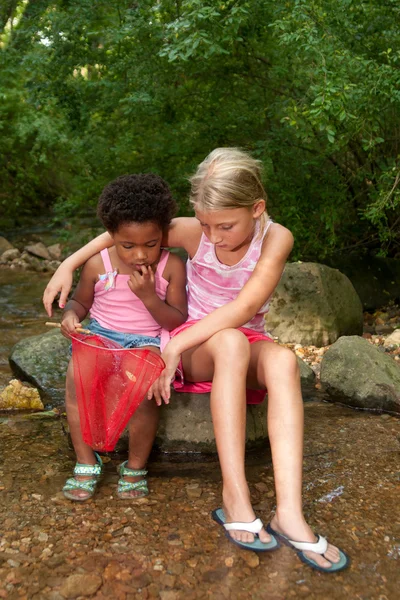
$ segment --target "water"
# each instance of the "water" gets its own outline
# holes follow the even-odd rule
[[[8,361],[8,357],[12,348],[17,342],[30,336],[41,334],[48,330],[44,324],[47,319],[41,300],[44,289],[49,279],[49,273],[28,273],[7,269],[0,269],[0,329],[2,333],[0,340],[0,387],[8,382],[11,376]]]
[[[73,575],[84,575],[80,586],[94,585],[94,598],[179,600],[184,599],[260,599],[283,600],[300,598],[341,600],[344,596],[362,600],[393,600],[398,597],[400,551],[398,486],[399,482],[400,422],[398,418],[386,415],[381,416],[322,402],[316,392],[314,400],[305,404],[304,513],[314,529],[342,547],[351,556],[352,568],[338,575],[323,575],[303,565],[289,548],[282,548],[275,553],[260,555],[240,550],[226,539],[221,528],[210,519],[210,512],[221,503],[220,471],[216,457],[166,456],[154,455],[150,463],[149,476],[150,497],[134,502],[121,502],[116,498],[117,466],[125,457],[105,455],[105,474],[94,499],[85,504],[69,503],[60,491],[73,466],[73,455],[70,449],[63,416],[48,418],[9,414],[0,414],[0,531],[0,598],[36,600],[62,600]],[[0,386],[11,378],[7,358],[14,343],[28,336],[45,332],[46,316],[41,305],[41,296],[49,275],[20,273],[2,270],[0,274],[1,298]],[[253,504],[258,515],[267,523],[274,511],[275,501],[270,451],[266,450],[248,455],[247,472]]]

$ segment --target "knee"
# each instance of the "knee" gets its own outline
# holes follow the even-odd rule
[[[277,362],[276,366],[279,371],[285,378],[294,379],[299,379],[300,375],[299,365],[296,354],[287,348],[282,348],[277,357]]]
[[[216,352],[217,357],[233,359],[250,360],[250,345],[245,335],[240,331],[236,329],[226,329],[219,332],[212,337],[213,346]]]

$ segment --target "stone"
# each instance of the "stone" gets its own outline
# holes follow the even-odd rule
[[[60,589],[60,593],[64,598],[73,599],[82,596],[91,596],[102,586],[102,579],[99,575],[88,573],[82,574],[74,574],[68,577]]]
[[[49,254],[51,259],[58,261],[61,259],[62,251],[62,249],[61,244],[57,243],[47,247],[48,254]]]
[[[12,371],[21,379],[32,383],[39,391],[43,401],[49,406],[58,405],[64,403],[65,387],[65,377],[69,359],[69,350],[70,342],[60,334],[59,330],[54,330],[38,336],[33,336],[20,341],[13,347],[9,360]]]
[[[269,312],[265,315],[266,329],[284,343],[298,343],[304,346],[311,345],[322,347],[333,343],[342,335],[361,335],[363,326],[363,314],[361,302],[349,279],[337,270],[317,263],[288,263],[272,298]]]
[[[25,246],[24,250],[37,257],[49,260],[53,258],[46,247],[42,242],[36,242],[38,243],[27,245],[29,246]]]
[[[384,345],[385,347],[392,346],[400,346],[400,329],[397,329],[390,334],[384,341]]]
[[[186,493],[189,499],[200,498],[202,494],[202,488],[198,485],[200,484],[190,484],[185,487],[186,491]]]
[[[24,251],[21,256],[20,260],[25,262],[28,263],[29,267],[33,270],[40,272],[44,270],[44,266],[43,261],[25,251]]]
[[[1,257],[2,261],[9,262],[13,261],[14,259],[18,259],[21,255],[20,251],[16,248],[12,248],[7,250],[1,255]]]
[[[1,236],[0,237],[0,256],[2,256],[4,252],[8,250],[13,249],[13,245],[5,238]]]
[[[0,393],[0,410],[9,409],[15,409],[22,410],[26,409],[43,410],[44,408],[38,390],[30,386],[24,385],[20,380],[13,379],[9,383]]]
[[[63,337],[58,329],[22,340],[12,349],[9,361],[13,372],[22,380],[31,382],[38,389],[47,408],[64,404],[65,376],[69,360],[69,340]],[[170,405],[163,405],[160,410],[160,422],[155,445],[160,450],[170,452],[188,451],[201,452],[215,452],[216,448],[209,404],[210,402],[209,394],[200,394],[178,393],[173,391]],[[247,436],[248,448],[262,446],[267,438],[267,402],[257,405],[248,405],[247,410]],[[298,358],[304,395],[314,387],[315,376],[313,371],[305,362]],[[125,432],[117,444],[116,452],[124,452],[127,447],[127,436]]]
[[[323,389],[329,394],[327,399],[333,402],[339,402],[353,407],[400,413],[400,368],[389,354],[384,353],[364,339],[356,336],[341,337],[324,355],[321,365],[321,381]]]

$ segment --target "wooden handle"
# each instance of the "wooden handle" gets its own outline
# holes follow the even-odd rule
[[[46,322],[45,325],[51,327],[61,328],[61,324],[60,323],[52,322]],[[76,328],[76,332],[81,333],[87,334],[91,334],[92,333],[90,330],[82,328]]]

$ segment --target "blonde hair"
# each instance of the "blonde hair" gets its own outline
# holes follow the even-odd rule
[[[217,148],[210,153],[199,166],[196,172],[190,179],[191,186],[190,201],[193,207],[205,211],[213,211],[237,208],[251,208],[258,200],[263,199],[267,202],[267,195],[261,180],[261,162],[255,159],[245,152],[237,148]],[[268,217],[266,210],[260,217],[261,232],[263,230]]]

